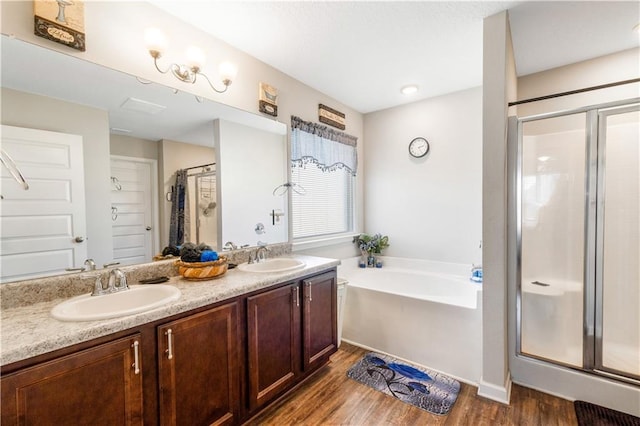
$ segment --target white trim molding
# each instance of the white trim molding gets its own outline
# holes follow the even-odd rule
[[[504,386],[499,386],[491,383],[485,382],[481,377],[480,383],[478,389],[477,395],[491,400],[499,402],[504,404],[509,405],[512,385],[512,382],[510,373],[508,371]]]

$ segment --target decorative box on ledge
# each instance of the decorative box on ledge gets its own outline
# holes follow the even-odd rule
[[[217,277],[223,275],[227,270],[228,267],[227,256],[220,256],[218,260],[206,262],[184,262],[181,260],[177,260],[176,263],[180,275],[189,280],[205,280]]]

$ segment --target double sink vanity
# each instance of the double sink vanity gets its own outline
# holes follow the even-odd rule
[[[2,289],[1,418],[2,425],[25,424],[241,424],[255,415],[329,361],[329,356],[337,350],[337,285],[336,270],[339,260],[307,256],[289,255],[254,264],[243,264],[214,279],[201,281],[188,281],[177,275],[172,260],[123,269],[132,289],[99,296],[79,295],[90,291],[100,271],[71,278],[65,275],[50,283],[43,280],[4,284]],[[171,277],[166,283],[139,285],[138,281],[161,274]]]

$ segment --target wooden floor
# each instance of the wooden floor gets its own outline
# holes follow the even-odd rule
[[[578,425],[572,402],[516,385],[512,388],[511,405],[505,405],[477,396],[477,388],[463,383],[456,404],[447,416],[438,416],[402,402],[350,379],[346,375],[347,370],[367,352],[363,349],[343,343],[338,352],[332,356],[332,362],[296,390],[250,421],[246,425],[361,425],[365,426],[386,425],[538,425],[542,426],[563,425]]]

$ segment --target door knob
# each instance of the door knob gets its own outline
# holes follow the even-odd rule
[[[76,236],[78,237],[75,237],[74,241],[77,243],[82,243],[84,240],[84,238],[80,236]]]
[[[148,231],[149,231],[153,228],[151,226],[147,226],[146,229]]]

